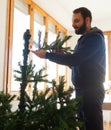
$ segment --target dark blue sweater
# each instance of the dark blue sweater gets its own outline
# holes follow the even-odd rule
[[[72,72],[72,83],[76,86],[74,87],[84,88],[91,87],[89,86],[96,87],[102,85],[105,79],[105,65],[106,67],[105,45],[104,36],[101,30],[100,30],[95,27],[94,26],[90,32],[86,33],[80,37],[75,47],[74,52],[73,54],[68,54],[50,53],[46,52],[46,58],[53,62],[64,65],[71,66]]]

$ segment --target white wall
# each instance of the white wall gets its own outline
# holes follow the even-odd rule
[[[111,31],[111,18],[107,19],[109,20],[103,20],[105,21],[101,20],[100,20],[97,22],[92,22],[92,27],[95,26],[99,28],[103,31]]]
[[[5,36],[6,32],[6,20],[7,6],[7,0],[0,0],[0,92],[2,90],[3,86],[3,81],[4,67],[4,60],[5,46],[5,38],[6,34]]]

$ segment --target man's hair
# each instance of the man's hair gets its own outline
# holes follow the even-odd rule
[[[90,10],[84,7],[81,7],[76,9],[72,12],[75,13],[81,13],[81,14],[83,17],[85,21],[86,17],[90,17],[91,22],[92,20],[92,15]]]

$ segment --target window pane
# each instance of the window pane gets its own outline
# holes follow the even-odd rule
[[[16,8],[14,8],[14,24],[13,37],[13,41],[12,56],[12,74],[11,87],[11,91],[18,91],[20,87],[20,83],[19,82],[14,80],[14,75],[13,71],[16,70],[18,70],[19,69],[18,62],[20,62],[20,60],[22,64],[23,58],[22,53],[23,55],[23,50],[24,44],[23,35],[27,28],[28,30],[29,28],[29,15],[25,13],[22,12]]]
[[[51,82],[52,79],[56,79],[56,63],[52,62],[48,60],[47,61],[47,70],[48,78]],[[56,34],[50,31],[48,31],[48,42],[49,46],[54,40],[55,42],[56,36]],[[48,86],[50,87],[50,83]]]
[[[45,26],[40,24],[36,21],[34,21],[34,41],[36,44],[32,43],[34,44],[33,45],[32,49],[34,50],[38,49],[36,43],[37,45],[38,43],[39,38],[38,33],[41,32],[41,37],[40,44],[43,45],[43,43],[45,35]],[[42,59],[33,54],[32,56],[33,62],[36,66],[35,68],[35,72],[36,72],[43,68],[44,66],[45,68],[45,61]],[[38,90],[40,90],[44,89],[44,83],[39,83],[37,86]]]
[[[58,76],[65,76],[66,71],[64,70],[66,70],[66,66],[60,65],[58,65]],[[60,31],[60,36],[62,40],[64,37],[64,33],[63,35],[62,31]],[[63,47],[65,47],[67,45],[64,43]]]
[[[36,21],[39,25],[43,25],[44,23],[44,19],[42,14],[41,14],[36,10],[34,10],[34,21]]]

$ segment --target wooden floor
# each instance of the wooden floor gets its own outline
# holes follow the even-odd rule
[[[104,130],[111,130],[111,121],[110,123],[104,122]],[[77,126],[76,130],[80,130]]]
[[[111,130],[111,121],[110,123],[104,122],[104,130]]]

